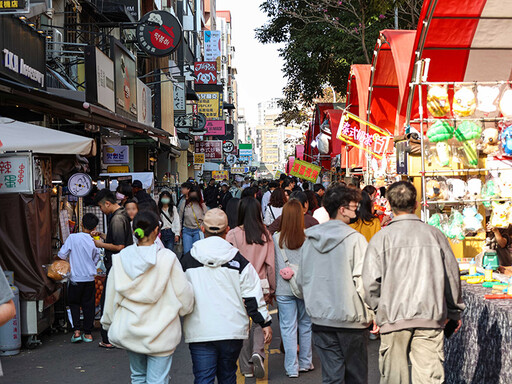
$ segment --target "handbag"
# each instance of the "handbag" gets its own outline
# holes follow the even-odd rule
[[[293,274],[289,280],[287,280],[290,285],[291,290],[293,295],[297,298],[299,299],[303,299],[303,297],[302,293],[299,288],[297,283],[296,276],[299,270],[299,266],[295,264],[291,264],[284,250],[284,249],[279,247],[282,257],[288,269],[289,267],[293,272]],[[282,269],[279,273],[281,274]]]
[[[197,226],[200,231],[199,234],[200,240],[204,239],[204,234],[200,227],[197,217],[193,208],[193,207],[192,203],[191,206],[190,206],[192,210]]]

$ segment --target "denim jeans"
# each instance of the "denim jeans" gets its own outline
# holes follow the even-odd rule
[[[174,247],[175,235],[171,229],[165,229],[161,231],[161,238],[163,245],[164,243],[165,248],[169,249],[174,252]]]
[[[293,296],[277,296],[276,300],[278,304],[280,330],[285,352],[285,369],[287,374],[298,374],[299,369],[310,369],[312,366],[312,323],[306,311],[304,301]],[[300,350],[297,354],[297,345],[300,344]]]
[[[188,228],[184,227],[183,230],[183,254],[187,254],[191,250],[193,245],[195,242],[200,240],[200,234],[201,230],[197,228],[193,229]]]
[[[169,375],[173,356],[158,357],[146,355],[128,351],[131,373],[131,384],[169,384]]]
[[[190,343],[189,347],[191,354],[193,364],[194,384],[214,384],[216,376],[219,384],[237,384],[237,379],[236,375],[237,369],[237,361],[243,344],[243,340],[224,340],[220,341],[195,343]]]

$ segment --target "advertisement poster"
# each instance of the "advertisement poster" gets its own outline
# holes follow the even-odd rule
[[[229,179],[229,171],[212,171],[212,178],[217,181],[221,181],[227,179]]]
[[[225,121],[223,120],[207,120],[205,128],[206,130],[206,136],[225,135]]]
[[[194,153],[204,153],[205,157],[205,160],[222,160],[223,156],[222,151],[222,141],[216,140],[212,140],[208,141],[199,141],[195,142],[195,148]]]
[[[9,155],[0,157],[0,194],[5,193],[33,193],[32,178],[32,168],[30,155],[25,154],[23,155]]]
[[[198,107],[198,111],[206,116],[207,120],[219,120],[222,116],[222,94],[219,92],[196,92],[199,98]]]
[[[195,84],[217,84],[217,62],[196,62],[194,66]]]
[[[114,65],[116,112],[126,117],[136,120],[137,118],[137,91],[136,62],[135,58],[128,49],[117,40],[112,37],[112,50]]]
[[[291,175],[315,183],[321,171],[321,167],[301,160],[296,159],[293,164],[292,169],[290,172]]]
[[[204,31],[204,55],[205,61],[213,61],[217,62],[217,60],[221,55],[221,31]]]

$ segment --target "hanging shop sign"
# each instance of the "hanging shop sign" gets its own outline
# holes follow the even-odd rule
[[[231,141],[224,141],[222,147],[224,153],[229,154],[235,151],[235,144]]]
[[[209,84],[217,84],[217,64],[216,60],[211,62],[196,62],[194,66],[195,84],[202,84],[200,85]]]
[[[253,151],[252,144],[239,144],[239,157],[242,158],[247,158],[252,159]]]
[[[146,125],[151,125],[152,121],[152,108],[151,89],[141,81],[142,80],[137,79],[137,110],[138,122],[142,123]]]
[[[159,125],[155,125],[161,129],[169,133],[173,136],[176,136],[174,109],[170,106],[174,105],[174,88],[173,83],[169,80],[165,74],[161,74],[160,91],[160,106]]]
[[[222,160],[223,156],[222,149],[222,141],[216,140],[212,140],[208,141],[195,141],[195,153],[204,153],[205,157],[205,160]]]
[[[223,120],[208,120],[205,127],[206,131],[206,135],[209,136],[225,135],[225,121]]]
[[[0,15],[5,14],[24,13],[28,13],[30,10],[30,0],[0,0]]]
[[[226,158],[226,163],[231,166],[232,166],[236,163],[238,159],[237,158],[234,154],[228,154]]]
[[[366,121],[361,119],[357,116],[347,111],[345,111],[340,121],[340,122],[336,138],[350,145],[370,153],[374,157],[381,160],[387,151],[392,135],[387,131]]]
[[[15,17],[4,16],[0,18],[0,74],[20,83],[44,90],[45,86],[46,62],[45,39],[38,33]],[[0,4],[9,2],[0,0]]]
[[[114,62],[115,94],[115,105],[116,113],[132,119],[137,120],[137,92],[136,59],[128,49],[118,40],[114,38],[111,38],[111,54]]]
[[[103,164],[125,164],[129,163],[129,146],[123,146],[103,145]]]
[[[88,102],[101,105],[112,111],[115,111],[114,62],[99,49],[94,46],[87,46],[85,49],[86,99]]]
[[[232,167],[231,169],[231,173],[234,174],[244,174],[249,172],[249,168],[247,167]]]
[[[33,193],[32,170],[32,159],[31,154],[25,153],[23,154],[18,154],[0,155],[0,194],[11,193]]]
[[[204,164],[205,162],[205,154],[203,153],[194,153],[194,164]]]
[[[222,171],[212,171],[212,178],[217,181],[222,181],[226,179],[229,179],[229,171],[224,171],[224,170]]]
[[[137,40],[140,47],[149,55],[159,57],[168,56],[178,48],[182,40],[183,32],[182,25],[176,17],[167,11],[159,10],[147,13],[141,18],[137,27]]]
[[[186,114],[186,91],[185,78],[180,76],[180,77],[176,76],[177,83],[173,83],[174,91],[174,111],[175,115],[181,115]]]
[[[321,171],[321,167],[304,161],[296,159],[293,164],[290,174],[299,178],[315,183]]]
[[[223,96],[221,92],[196,92],[199,98],[198,107],[199,113],[202,113],[206,116],[207,120],[219,120],[222,116],[222,112]]]
[[[221,55],[221,31],[204,31],[204,55],[205,61],[209,61],[209,62],[213,61],[217,62],[217,60]]]

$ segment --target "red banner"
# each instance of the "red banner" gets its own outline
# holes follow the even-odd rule
[[[196,62],[194,68],[195,80],[195,84],[217,84],[217,62]]]

